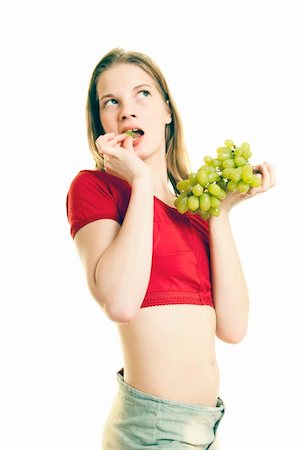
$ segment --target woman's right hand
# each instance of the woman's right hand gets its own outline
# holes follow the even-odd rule
[[[116,136],[115,133],[107,133],[98,137],[95,142],[99,152],[104,155],[105,163],[105,171],[117,177],[126,181],[131,185],[136,179],[146,179],[146,177],[151,181],[151,175],[149,167],[143,160],[136,155],[133,146],[133,138],[125,133]]]

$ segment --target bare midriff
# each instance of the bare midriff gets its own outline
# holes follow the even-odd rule
[[[215,340],[216,318],[215,310],[211,307],[206,305],[198,305],[180,304],[178,305],[165,305],[141,308],[135,318],[127,324],[117,324],[121,340],[124,361],[124,381],[129,385],[143,392],[163,398],[187,403],[216,406],[219,387],[219,372],[215,352]]]

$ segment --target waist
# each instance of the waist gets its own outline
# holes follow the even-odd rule
[[[178,357],[176,362],[168,362],[167,358],[163,358],[163,363],[153,360],[151,364],[139,365],[141,364],[124,364],[124,381],[132,387],[142,392],[166,399],[188,403],[211,406],[215,406],[217,402],[220,381],[218,365],[215,359],[206,360],[198,363],[194,361],[187,361]]]
[[[216,318],[215,309],[209,306],[185,305],[178,305],[172,306],[168,305],[148,308],[141,308],[135,319],[126,325],[118,324],[123,352],[125,381],[135,388],[150,394],[186,402],[210,405],[216,401],[219,382],[219,376],[215,353],[215,340]]]

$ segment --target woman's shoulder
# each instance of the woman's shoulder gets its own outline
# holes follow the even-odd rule
[[[79,171],[73,179],[70,185],[67,196],[67,201],[70,203],[74,202],[77,203],[80,201],[85,205],[86,203],[90,204],[99,205],[103,201],[116,204],[121,214],[124,215],[128,206],[131,190],[129,183],[104,171],[97,169],[84,169]]]
[[[72,188],[74,185],[78,187],[83,186],[87,187],[88,186],[93,187],[97,187],[95,186],[106,188],[111,191],[115,189],[117,191],[130,190],[130,186],[126,181],[122,180],[115,176],[99,169],[82,169],[76,174],[71,182]]]
[[[112,180],[117,178],[113,176],[102,170],[98,169],[82,169],[75,175],[73,181],[76,180],[89,181],[96,181],[101,182],[99,181],[104,181],[108,182],[109,181],[114,181]],[[120,179],[117,180],[121,181]]]

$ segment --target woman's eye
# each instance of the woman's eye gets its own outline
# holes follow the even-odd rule
[[[105,107],[107,105],[109,101],[115,101],[116,103],[116,100],[112,98],[112,99],[107,100],[104,104]]]
[[[143,90],[138,92],[140,93],[143,92],[141,93],[146,93],[147,94],[146,97],[149,95],[151,95],[149,91],[147,90]]]
[[[105,102],[104,101],[103,107],[109,106],[109,102],[116,102],[116,103],[111,103],[111,105],[115,105],[117,102],[118,101],[116,99],[112,98],[110,99]],[[144,93],[146,94],[145,97],[147,97],[151,95],[151,93],[147,90],[141,90],[143,91],[139,91],[138,94],[140,93]]]

